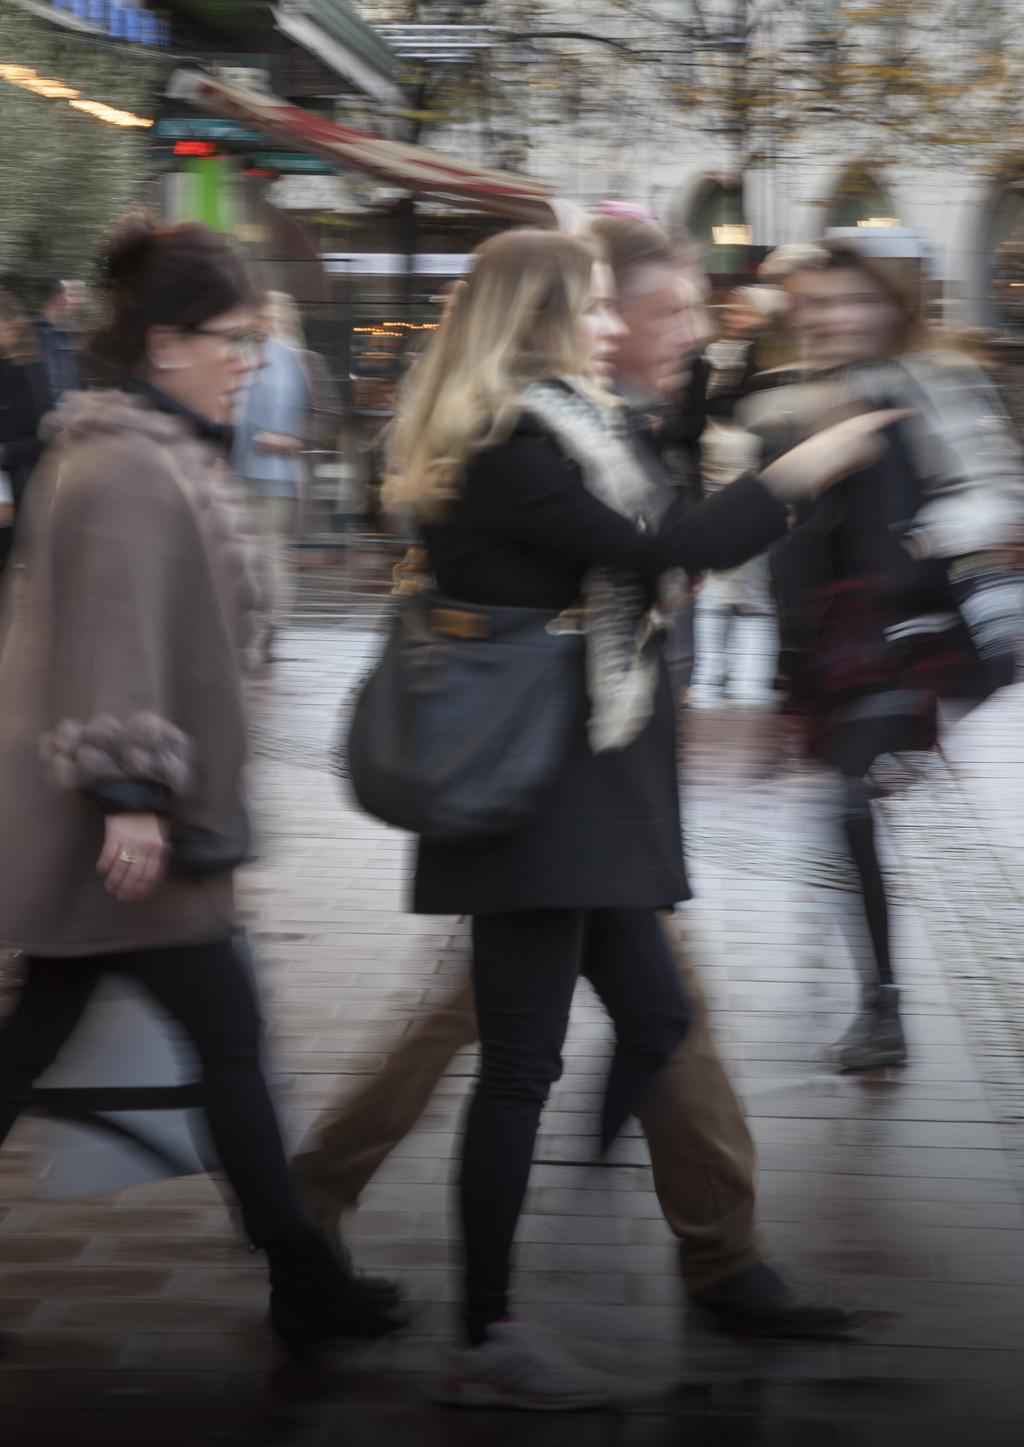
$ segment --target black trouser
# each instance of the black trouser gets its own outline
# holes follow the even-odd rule
[[[223,942],[67,959],[27,959],[24,988],[12,1014],[0,1023],[0,1144],[24,1108],[31,1086],[55,1060],[82,1017],[101,977],[114,973],[140,982],[184,1029],[198,1055],[204,1108],[216,1153],[238,1201],[250,1240],[261,1246],[288,1239],[309,1224],[290,1174],[282,1137],[261,1064],[261,1022],[251,980],[232,943]]]
[[[689,1015],[676,964],[657,913],[646,910],[549,910],[473,917],[473,972],[480,1043],[480,1072],[467,1117],[462,1150],[460,1189],[466,1272],[465,1324],[470,1341],[481,1341],[487,1326],[506,1315],[512,1244],[528,1181],[541,1111],[562,1069],[561,1053],[576,981],[581,972],[591,982],[615,1024],[616,1043],[602,1111],[601,1138],[606,1147],[642,1101],[662,1066],[674,1054],[686,1031]]]

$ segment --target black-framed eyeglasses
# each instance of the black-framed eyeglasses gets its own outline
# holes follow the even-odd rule
[[[211,327],[196,326],[188,329],[192,334],[216,339],[222,342],[232,351],[239,354],[260,352],[266,345],[269,336],[266,332],[257,330],[224,330]]]

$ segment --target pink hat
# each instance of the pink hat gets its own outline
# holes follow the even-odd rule
[[[596,214],[608,216],[621,217],[647,223],[656,223],[656,217],[645,208],[635,203],[626,201],[606,200],[594,208]]]

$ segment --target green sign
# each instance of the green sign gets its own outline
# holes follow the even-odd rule
[[[234,219],[232,212],[230,185],[230,164],[227,158],[215,158],[190,159],[183,168],[188,184],[183,194],[184,214],[181,219],[198,221],[215,230],[227,233],[232,230]]]
[[[264,135],[246,128],[231,120],[197,116],[198,117],[163,118],[158,120],[155,127],[157,137],[168,140],[192,139],[209,141],[236,142],[246,144],[265,144],[267,139]]]
[[[328,161],[317,156],[301,153],[271,152],[259,152],[249,155],[248,160],[252,167],[258,169],[274,170],[282,174],[329,175],[336,174],[337,168]]]

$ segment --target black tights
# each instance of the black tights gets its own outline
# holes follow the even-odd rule
[[[529,1178],[540,1117],[550,1089],[562,1072],[561,1053],[577,978],[582,972],[590,981],[615,1024],[616,1042],[601,1119],[602,1142],[606,1147],[638,1107],[685,1034],[689,1016],[676,962],[659,916],[652,910],[551,910],[474,917],[473,924],[473,973],[480,1041],[480,1073],[468,1113],[462,1149],[460,1199],[465,1247],[466,1280],[465,1325],[470,1340],[476,1342],[506,1313],[512,1243]]]
[[[915,720],[898,715],[842,724],[830,732],[823,752],[828,762],[841,772],[843,791],[841,825],[858,880],[860,895],[871,941],[874,972],[870,983],[890,985],[894,982],[891,955],[889,909],[884,880],[877,852],[876,823],[871,800],[873,791],[866,777],[874,762],[883,755],[914,747]]]
[[[894,979],[892,971],[888,901],[877,850],[876,825],[871,803],[871,789],[864,777],[843,775],[844,798],[842,826],[859,883],[861,899],[871,942],[875,976],[873,983],[892,984]]]
[[[32,1085],[53,1063],[81,1019],[96,986],[107,973],[128,977],[141,983],[185,1030],[199,1060],[203,1104],[216,1153],[239,1204],[251,1242],[262,1246],[289,1239],[309,1225],[289,1171],[285,1149],[261,1064],[261,1023],[252,983],[231,942],[224,942],[68,959],[27,959],[24,988],[12,1014],[0,1023],[0,1144],[26,1105]]]

